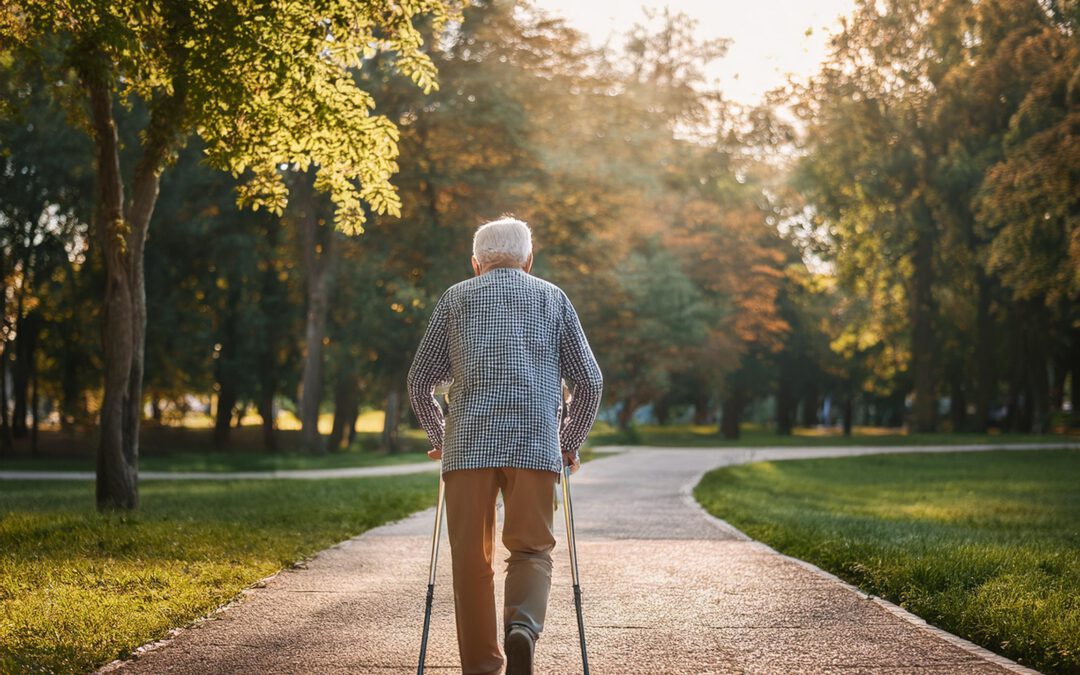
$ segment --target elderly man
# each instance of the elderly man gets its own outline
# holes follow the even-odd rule
[[[564,465],[578,469],[578,450],[593,425],[601,396],[602,377],[571,301],[559,287],[530,274],[533,262],[531,232],[525,223],[508,217],[482,225],[474,235],[472,265],[476,276],[451,286],[438,300],[407,377],[410,402],[433,447],[428,455],[442,460],[448,533],[451,549],[458,642],[463,674],[498,674],[506,662],[508,675],[531,674],[535,642],[543,628],[550,587],[553,535],[553,491]],[[500,647],[496,621],[493,560],[497,494],[502,490],[504,507],[503,543],[508,550],[503,620],[505,655]],[[433,394],[436,385],[451,382],[447,416]],[[563,415],[562,378],[576,386],[567,413]]]

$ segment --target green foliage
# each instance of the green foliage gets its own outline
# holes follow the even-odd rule
[[[719,319],[715,307],[709,304],[701,290],[681,270],[678,259],[655,240],[644,240],[628,255],[615,271],[618,299],[609,297],[600,318],[606,326],[615,329],[617,339],[599,348],[605,363],[605,390],[610,398],[631,406],[657,399],[672,388],[671,375],[684,369],[686,354],[706,346],[711,326]]]
[[[430,0],[355,2],[347,0],[314,3],[295,0],[220,2],[213,0],[159,0],[148,2],[91,0],[7,1],[0,17],[0,28],[30,50],[41,40],[61,40],[69,62],[86,82],[107,82],[127,101],[143,101],[156,118],[142,142],[174,147],[193,131],[204,141],[207,161],[241,179],[239,202],[282,214],[288,191],[280,169],[285,165],[304,172],[312,165],[317,169],[316,188],[330,195],[336,207],[335,222],[346,232],[360,232],[366,220],[362,202],[378,213],[399,214],[401,204],[389,180],[396,169],[398,130],[386,116],[372,114],[374,98],[356,84],[355,72],[365,61],[383,53],[393,54],[395,67],[426,92],[436,88],[435,69],[415,22],[426,17],[436,38],[458,12],[455,3]]]
[[[1080,51],[1075,35],[1080,18],[1075,15],[1039,16],[1034,28],[1021,35],[1011,35],[997,60],[1007,60],[1016,69],[1015,77],[1027,85],[1004,134],[1001,158],[988,172],[976,205],[985,231],[993,237],[986,258],[987,269],[999,275],[1017,299],[1043,299],[1049,306],[1075,300],[1080,294],[1080,152],[1080,79],[1077,75]],[[1061,22],[1054,26],[1053,17]]]
[[[929,276],[933,262],[915,262],[916,241],[938,241],[938,221],[927,218],[928,200],[934,200],[931,163],[945,148],[947,130],[933,125],[936,84],[932,71],[955,61],[955,55],[939,43],[959,37],[948,34],[950,14],[964,1],[937,5],[913,0],[884,6],[862,1],[843,32],[834,39],[832,55],[817,77],[798,93],[797,109],[810,124],[805,141],[808,152],[798,167],[796,181],[814,208],[814,225],[828,229],[824,240],[830,260],[835,262],[837,279],[856,301],[848,310],[835,337],[834,348],[843,355],[865,354],[867,376],[889,380],[910,367],[913,314],[917,301],[913,297],[916,273]],[[859,385],[874,388],[871,381]]]
[[[239,209],[235,203],[232,183],[202,161],[201,143],[197,142],[181,151],[174,166],[164,175],[155,218],[157,233],[147,241],[146,260],[148,319],[146,390],[161,402],[180,402],[190,392],[208,392],[223,386],[232,387],[241,401],[256,401],[269,371],[269,383],[275,391],[290,391],[299,377],[295,368],[289,368],[289,354],[298,352],[296,336],[302,334],[302,308],[294,296],[303,292],[296,253],[281,219],[268,213]]]
[[[608,381],[608,399],[708,422],[723,396],[770,421],[772,403],[811,425],[822,400],[855,397],[860,423],[900,423],[914,380],[915,243],[929,240],[928,350],[934,398],[953,394],[960,429],[983,371],[993,407],[1009,406],[1005,427],[1020,430],[1037,391],[1068,391],[1077,316],[1070,281],[1073,49],[1067,38],[1073,14],[1031,2],[859,2],[819,76],[783,103],[795,105],[807,132],[794,182],[776,155],[792,150],[797,131],[771,103],[747,111],[725,102],[704,75],[727,43],[695,39],[693,19],[671,12],[650,12],[620,46],[595,49],[561,20],[509,0],[470,1],[457,24],[452,3],[8,2],[0,16],[5,33],[4,153],[42,180],[34,208],[60,206],[73,225],[49,241],[50,252],[82,246],[92,210],[81,195],[91,183],[89,148],[78,132],[87,83],[100,74],[128,105],[116,111],[126,181],[151,142],[167,142],[174,165],[165,172],[146,251],[147,306],[146,393],[157,403],[235,392],[237,405],[292,406],[298,385],[306,298],[294,216],[236,209],[234,179],[212,168],[235,168],[251,202],[274,206],[304,167],[358,176],[359,153],[369,155],[371,177],[394,168],[400,219],[364,200],[362,180],[350,197],[329,174],[319,173],[319,236],[337,258],[330,282],[324,397],[343,410],[354,403],[382,405],[401,379],[434,301],[447,286],[469,276],[470,233],[483,221],[511,211],[532,224],[536,243],[536,274],[560,284],[573,297]],[[26,296],[48,317],[39,354],[45,410],[56,404],[86,421],[98,412],[99,309],[90,300],[102,285],[100,258],[79,266],[61,261]],[[360,203],[365,233],[329,236],[333,202],[341,219]],[[334,388],[353,382],[352,399]]]
[[[86,307],[87,301],[98,294],[98,279],[93,262],[87,254],[94,189],[91,144],[82,132],[70,125],[70,117],[57,103],[58,92],[65,90],[67,82],[49,82],[38,62],[15,59],[11,51],[0,52],[0,252],[0,277],[5,293],[3,342],[13,341],[21,331],[26,338],[35,332],[43,356],[36,362],[47,396],[58,403],[64,422],[89,419],[82,393],[95,381],[95,366],[99,351],[96,315]],[[31,355],[22,351],[15,368],[25,367]],[[56,54],[48,51],[44,56],[55,60]]]
[[[1013,428],[1043,428],[1049,415],[1047,361],[1060,374],[1069,368],[1070,358],[1052,354],[1054,341],[1075,344],[1075,312],[1069,309],[1078,296],[1075,210],[1077,166],[1076,117],[1080,105],[1074,77],[1080,58],[1076,45],[1075,2],[1061,7],[1032,1],[992,2],[903,0],[886,4],[863,0],[832,41],[830,55],[817,76],[794,92],[793,105],[808,126],[794,181],[810,204],[808,231],[834,269],[838,283],[837,322],[830,327],[834,350],[858,379],[857,389],[880,392],[916,390],[916,423],[933,423],[933,409],[921,403],[946,388],[958,409],[953,423],[963,424],[965,401],[977,401],[975,427],[985,424],[990,401],[1004,398],[997,381],[1010,380],[1008,402]],[[1002,357],[1016,366],[1000,367]]]
[[[312,481],[150,482],[141,486],[142,508],[138,514],[101,514],[88,510],[94,487],[89,483],[6,483],[0,495],[0,615],[0,672],[85,672],[128,653],[141,644],[163,637],[170,628],[192,621],[235,597],[241,589],[289,564],[344,539],[435,503],[437,481],[431,474],[399,477]]]
[[[1075,603],[1075,590],[1080,584],[1080,501],[1075,487],[1080,481],[1080,452],[1074,449],[1013,452],[896,455],[758,463],[718,470],[706,475],[694,493],[705,509],[784,553],[810,561],[872,593],[893,601],[932,623],[1044,672],[1075,673],[1080,666],[1080,610]]]

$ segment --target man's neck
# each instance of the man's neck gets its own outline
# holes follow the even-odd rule
[[[524,268],[519,266],[509,265],[503,266],[493,266],[481,268],[480,273],[481,275],[496,269],[514,269],[524,271]]]

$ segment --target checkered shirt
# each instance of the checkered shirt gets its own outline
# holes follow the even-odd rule
[[[576,454],[594,423],[602,392],[602,376],[571,301],[560,288],[519,268],[497,268],[449,287],[437,302],[406,379],[411,404],[433,447],[442,449],[442,471],[497,467],[514,467],[560,472],[563,465],[561,451]],[[434,394],[435,388],[449,383],[447,414]],[[564,420],[562,378],[572,385],[573,395]]]

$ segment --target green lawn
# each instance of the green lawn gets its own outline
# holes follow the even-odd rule
[[[856,427],[851,437],[845,437],[834,430],[827,432],[817,429],[797,428],[792,435],[779,435],[756,424],[742,424],[740,439],[728,440],[719,435],[716,425],[637,425],[628,432],[621,432],[609,425],[598,422],[589,438],[591,445],[632,445],[698,447],[824,446],[881,445],[885,446],[1020,443],[1058,443],[1065,442],[1080,443],[1080,435],[1044,434],[983,434],[961,433],[907,434],[895,430],[870,427]]]
[[[58,482],[0,482],[0,672],[86,672],[213,610],[256,580],[346,538],[435,503],[438,479],[432,474],[393,477],[313,481],[147,482],[140,486],[142,508],[129,515],[102,515],[93,510],[93,483]]]
[[[276,431],[279,451],[270,453],[264,449],[261,429],[255,425],[232,429],[228,445],[215,449],[212,429],[199,427],[164,427],[145,424],[140,439],[140,468],[149,471],[255,471],[375,466],[379,465],[427,461],[426,453],[430,446],[423,431],[403,428],[399,436],[402,452],[390,455],[379,451],[381,433],[359,431],[351,446],[318,456],[300,452],[300,431],[293,429]],[[16,442],[15,454],[0,457],[0,470],[94,471],[97,446],[95,429],[70,432],[49,429],[41,431],[39,453],[31,455],[26,438]]]
[[[172,472],[188,471],[224,472],[229,471],[260,471],[357,467],[377,466],[431,461],[424,452],[404,452],[396,454],[387,454],[379,452],[342,452],[318,456],[295,453],[269,454],[244,451],[231,453],[204,450],[176,452],[162,455],[149,455],[140,457],[139,470]],[[7,470],[84,471],[95,471],[95,462],[93,456],[59,457],[25,457],[21,456],[0,460],[0,469]]]
[[[1080,449],[1036,451],[889,455],[836,459],[765,462],[721,469],[707,474],[695,490],[695,496],[708,511],[780,551],[819,566],[873,594],[895,602],[933,624],[1044,672],[1080,673]]]
[[[317,456],[293,452],[270,454],[246,450],[230,452],[215,451],[208,447],[200,452],[193,449],[141,456],[139,460],[140,471],[185,472],[216,472],[348,468],[432,462],[425,452],[413,450],[392,454],[375,451],[349,450]],[[47,471],[95,471],[95,462],[92,455],[43,457],[19,456],[0,459],[0,470]],[[587,447],[580,452],[586,461],[592,457],[592,449]]]

